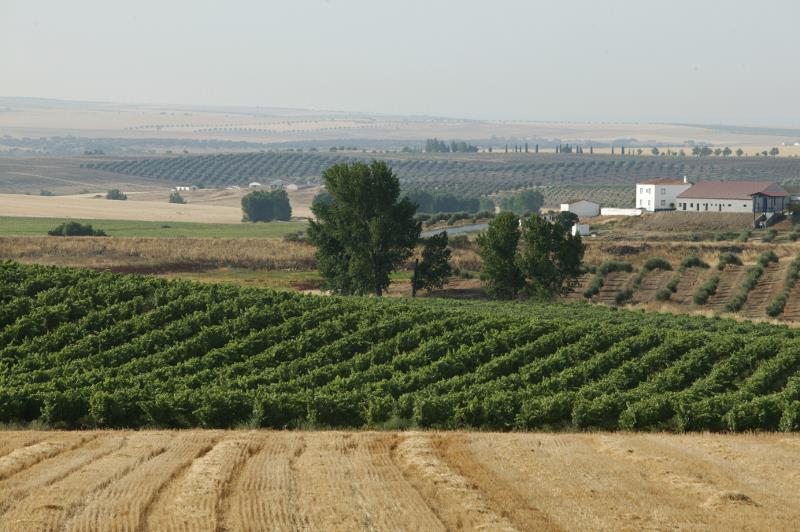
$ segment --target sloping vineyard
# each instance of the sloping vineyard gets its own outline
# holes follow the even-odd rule
[[[354,427],[415,425],[419,427],[517,429],[570,428],[719,430],[800,429],[800,332],[784,327],[686,316],[618,311],[590,305],[498,304],[327,297],[42,266],[26,266],[7,262],[0,264],[0,422],[37,420],[62,427],[225,427],[243,425],[270,427],[319,426]]]
[[[166,181],[173,184],[195,184],[211,187],[246,184],[250,181],[289,178],[300,182],[318,183],[322,172],[332,164],[375,158],[385,160],[392,166],[406,189],[437,190],[462,194],[479,195],[543,185],[596,185],[629,184],[646,179],[667,177],[676,178],[745,180],[756,179],[790,182],[800,180],[800,159],[759,157],[743,158],[650,157],[636,156],[510,154],[506,157],[482,154],[447,158],[424,156],[395,156],[383,154],[343,154],[310,152],[279,152],[275,153],[240,153],[152,158],[87,163],[85,168]]]

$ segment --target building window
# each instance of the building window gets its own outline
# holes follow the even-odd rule
[[[661,195],[665,195],[666,194],[666,190],[665,188],[661,188]]]
[[[666,202],[665,200],[661,200],[661,206],[664,207],[666,206]]]
[[[644,191],[643,187],[640,187],[640,191],[638,192],[643,193],[643,189]]]
[[[652,205],[651,204],[651,200],[648,200],[647,203],[648,206]]]
[[[690,208],[693,208],[694,207],[693,203],[691,203],[689,204]]]

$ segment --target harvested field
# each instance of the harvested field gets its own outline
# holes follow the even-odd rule
[[[0,445],[32,457],[0,479],[0,530],[462,530],[585,530],[590,529],[789,530],[800,516],[800,500],[793,494],[798,478],[795,465],[800,456],[800,438],[795,435],[760,434],[726,435],[615,434],[611,433],[576,434],[425,432],[119,431],[70,433],[40,432],[7,432],[0,434]],[[51,451],[36,453],[45,444]]]

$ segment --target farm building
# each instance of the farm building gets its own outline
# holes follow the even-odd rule
[[[683,180],[669,179],[658,179],[637,183],[636,187],[636,207],[642,209],[652,212],[660,210],[670,210],[676,208],[678,195],[691,187],[685,176]]]
[[[704,181],[695,185],[678,195],[678,210],[684,211],[752,213],[766,213],[783,212],[788,206],[790,199],[788,192],[777,183],[761,181]]]
[[[594,202],[586,200],[574,200],[560,205],[560,212],[571,212],[575,214],[580,218],[589,218],[598,216],[600,213],[600,205]]]
[[[248,186],[250,188],[259,188],[263,186],[261,183],[257,182],[250,182]]]

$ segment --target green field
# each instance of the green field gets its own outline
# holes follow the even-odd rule
[[[103,229],[109,236],[132,237],[202,237],[225,238],[279,238],[289,233],[306,230],[307,222],[284,222],[225,224],[185,222],[166,222],[107,220],[97,220],[21,217],[0,217],[0,236],[38,236],[47,235],[47,231],[66,221],[75,221],[85,224],[90,224],[96,229]]]
[[[589,305],[529,304],[305,296],[290,292],[183,281],[0,262],[0,423],[39,422],[55,427],[390,427],[477,428],[499,430],[800,430],[800,331],[781,326],[665,314],[621,311]]]

